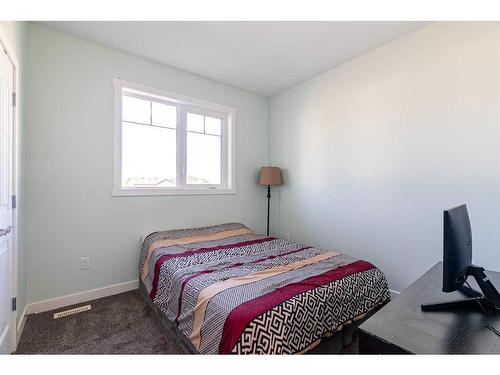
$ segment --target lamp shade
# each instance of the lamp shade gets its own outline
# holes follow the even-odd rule
[[[259,184],[262,185],[282,185],[282,178],[280,168],[276,167],[262,167],[260,171],[259,178]]]

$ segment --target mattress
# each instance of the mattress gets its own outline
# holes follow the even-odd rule
[[[239,222],[207,227],[165,231],[152,233],[143,240],[139,264],[140,279],[151,300],[160,312],[200,354],[288,354],[301,353],[311,350],[322,340],[391,299],[385,274],[370,263],[339,253],[255,233]]]

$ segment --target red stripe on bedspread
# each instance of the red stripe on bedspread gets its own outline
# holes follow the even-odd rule
[[[193,274],[188,277],[182,282],[181,289],[179,294],[178,307],[178,312],[175,320],[177,324],[181,312],[182,304],[182,298],[184,289],[186,284],[191,280],[196,277],[201,275],[223,270],[237,267],[242,266],[246,264],[253,264],[262,262],[268,260],[274,259],[278,257],[289,255],[297,252],[311,248],[311,246],[307,246],[301,248],[280,254],[270,256],[259,259],[251,262],[245,263],[236,263],[232,265],[218,269],[214,269],[201,271]]]
[[[157,260],[155,264],[154,275],[152,284],[152,288],[150,292],[150,296],[153,301],[156,297],[160,271],[163,263],[173,258],[186,256],[219,250],[245,246],[260,243],[267,242],[277,239],[274,237],[266,237],[260,239],[254,240],[250,240],[232,244],[223,245],[212,247],[201,248],[176,254],[168,254],[160,256]]]
[[[374,268],[372,264],[368,262],[360,260],[347,265],[341,266],[316,276],[311,277],[299,282],[290,284],[242,304],[232,310],[226,319],[219,347],[219,353],[224,354],[228,354],[237,343],[242,333],[252,320],[269,310],[300,293],[325,285],[353,274]]]

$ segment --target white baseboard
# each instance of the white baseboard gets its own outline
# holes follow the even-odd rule
[[[396,290],[389,289],[391,296],[391,298],[395,298],[396,296],[400,294],[400,292],[398,291],[394,291]]]
[[[84,302],[117,294],[137,289],[139,288],[138,279],[130,281],[112,285],[68,295],[31,303],[27,305],[26,315],[34,314],[61,308],[62,307],[68,306]]]
[[[26,305],[23,310],[21,315],[18,320],[17,325],[16,347],[18,344],[25,326],[26,321],[27,317],[27,313],[28,305]]]

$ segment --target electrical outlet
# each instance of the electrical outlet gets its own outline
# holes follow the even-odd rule
[[[90,257],[86,256],[88,257],[81,257],[80,265],[80,269],[82,270],[86,270],[90,269]]]
[[[286,240],[290,241],[290,233],[285,233],[284,236]]]

